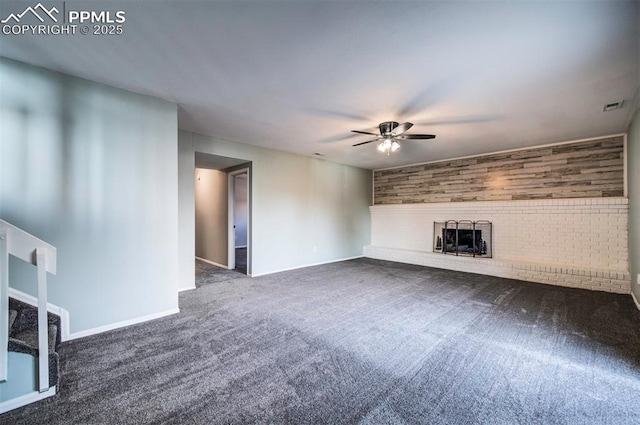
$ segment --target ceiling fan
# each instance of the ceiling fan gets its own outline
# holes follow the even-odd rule
[[[399,150],[400,148],[399,140],[419,140],[432,139],[436,137],[435,135],[427,134],[416,134],[408,135],[404,133],[412,127],[414,123],[406,122],[401,124],[394,121],[388,121],[379,124],[379,134],[364,131],[352,130],[352,132],[361,134],[372,135],[376,137],[374,139],[359,143],[353,145],[354,147],[374,142],[381,141],[377,148],[379,151],[388,155]]]

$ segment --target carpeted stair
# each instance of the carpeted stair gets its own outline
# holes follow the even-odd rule
[[[38,358],[38,347],[37,308],[12,298],[9,298],[9,338],[8,349],[15,352],[28,354]],[[52,387],[57,385],[60,374],[59,371],[59,356],[56,351],[60,343],[60,317],[48,312],[49,361],[49,385]]]

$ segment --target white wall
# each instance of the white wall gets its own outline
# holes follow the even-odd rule
[[[252,161],[252,217],[251,227],[252,267],[250,274],[255,275],[362,255],[362,248],[369,243],[370,232],[368,207],[371,201],[371,171],[337,164],[321,160],[253,146],[221,140],[180,130],[179,135],[180,150],[186,155],[188,151],[205,153]],[[181,219],[194,213],[194,202],[187,199],[193,188],[193,184],[186,183],[186,177],[181,177],[180,232],[181,244],[194,243],[194,226],[187,220]],[[179,171],[181,176],[193,175],[193,168],[189,169],[185,160]],[[180,252],[182,261],[193,260],[194,253]],[[190,278],[183,269],[182,283]]]
[[[215,170],[196,168],[195,175],[195,242],[196,246],[195,251],[196,256],[213,262],[222,266],[228,266],[228,246],[227,242],[228,236],[228,178],[227,173]]]
[[[178,185],[179,189],[178,194],[178,214],[179,230],[178,242],[179,290],[195,289],[195,244],[194,229],[189,236],[184,232],[184,228],[195,229],[195,187],[194,183],[195,157],[192,147],[188,144],[183,143],[179,143],[178,148]],[[185,170],[191,170],[191,172],[185,172]]]
[[[626,198],[591,198],[587,199],[574,199],[437,203],[374,206],[370,208],[372,219],[372,243],[364,252],[370,257],[525,280],[550,284],[621,293],[630,293],[627,242],[627,225],[628,207]],[[433,223],[446,220],[490,220],[493,224],[493,259],[481,258],[476,259],[433,253]]]
[[[0,217],[58,247],[58,274],[49,280],[49,301],[69,310],[72,333],[151,315],[163,314],[177,309],[178,268],[177,109],[175,104],[0,58]],[[25,279],[34,272],[20,262],[11,261],[11,286],[34,295],[36,281]]]
[[[247,247],[247,215],[248,211],[247,194],[247,175],[245,174],[235,175],[234,211],[235,233],[235,244],[236,248],[241,247]]]

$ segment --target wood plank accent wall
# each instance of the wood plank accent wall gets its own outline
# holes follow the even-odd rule
[[[623,197],[623,136],[595,140],[481,156],[469,158],[416,165],[374,172],[374,205],[423,203],[566,198]]]

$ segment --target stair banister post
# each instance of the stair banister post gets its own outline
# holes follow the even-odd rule
[[[38,292],[37,294],[38,312],[38,346],[39,350],[38,365],[39,376],[38,383],[39,392],[46,392],[49,388],[49,372],[48,333],[47,292],[46,275],[47,271],[46,260],[46,249],[37,247],[36,252],[37,278]]]
[[[0,228],[0,382],[7,381],[8,345],[9,332],[8,325],[9,318],[8,293],[9,280],[8,267],[9,261],[8,240],[7,233],[5,229]]]

